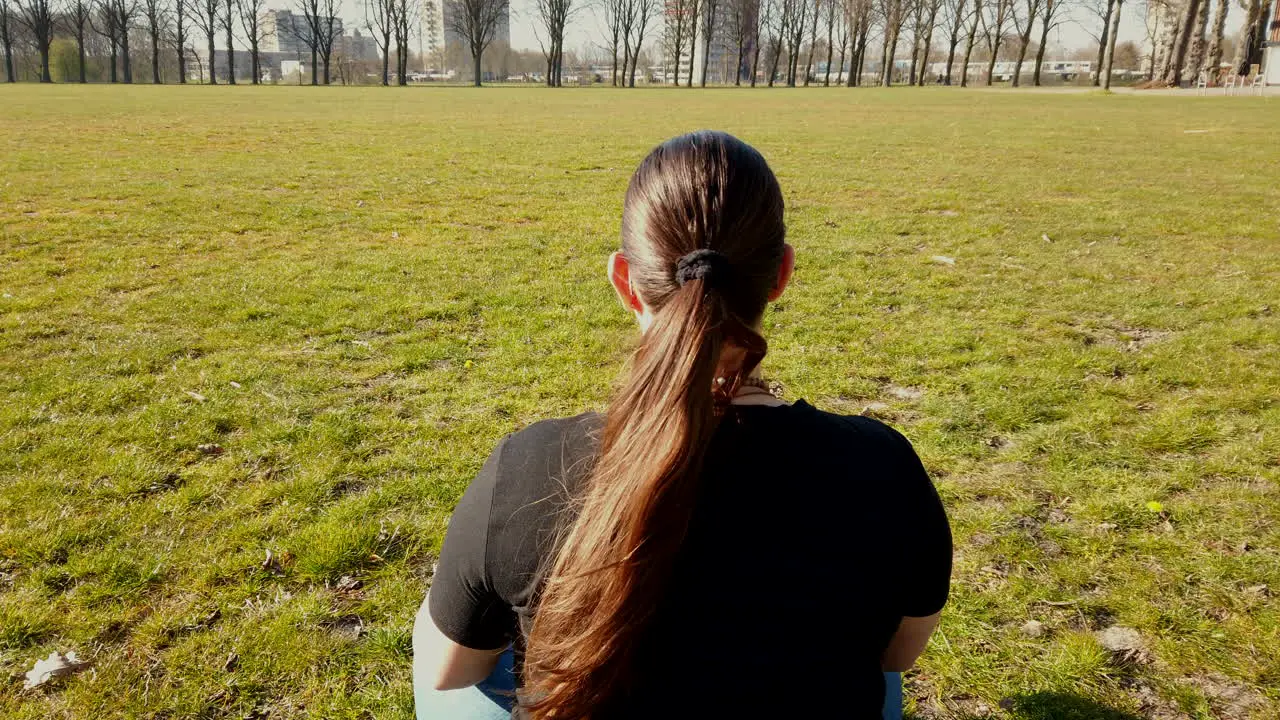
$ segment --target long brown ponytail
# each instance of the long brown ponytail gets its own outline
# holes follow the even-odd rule
[[[633,287],[653,312],[653,319],[631,361],[629,373],[607,410],[599,455],[580,498],[575,519],[565,531],[541,593],[525,656],[525,707],[529,717],[571,720],[590,717],[626,696],[635,647],[660,600],[682,544],[695,503],[703,458],[715,428],[723,395],[763,355],[763,340],[751,328],[760,318],[777,277],[784,250],[783,201],[777,181],[759,152],[724,133],[700,132],[671,139],[651,152],[634,174],[625,197],[621,240]],[[722,350],[727,342],[747,349],[748,360],[718,384]]]

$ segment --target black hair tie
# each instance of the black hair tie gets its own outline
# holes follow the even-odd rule
[[[721,283],[729,271],[729,262],[726,256],[714,250],[708,249],[700,249],[689,253],[679,259],[676,265],[675,280],[679,286],[683,286],[688,282],[695,279],[701,279],[708,287],[714,287]]]

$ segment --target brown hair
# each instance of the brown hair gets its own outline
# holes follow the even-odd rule
[[[621,249],[629,264],[632,285],[655,315],[632,358],[627,376],[607,410],[599,455],[579,499],[576,517],[564,531],[540,597],[528,643],[524,669],[525,705],[530,717],[574,720],[591,716],[626,696],[634,649],[664,591],[691,518],[704,454],[730,393],[764,354],[764,341],[751,327],[761,318],[784,256],[783,198],[775,176],[757,150],[728,134],[704,131],[673,138],[654,149],[637,168],[625,195]],[[716,375],[726,341],[747,349],[747,361],[719,384]]]

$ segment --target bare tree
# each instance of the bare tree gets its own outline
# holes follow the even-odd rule
[[[1217,0],[1214,18],[1207,56],[1204,67],[1208,73],[1209,83],[1215,82],[1218,76],[1223,54],[1223,42],[1226,20],[1229,9],[1229,0]]]
[[[732,48],[736,51],[736,63],[734,73],[734,86],[740,86],[743,66],[748,45],[751,44],[758,11],[758,0],[729,0],[726,8],[730,43]],[[754,43],[758,49],[758,41]]]
[[[790,34],[787,40],[788,50],[787,85],[794,88],[797,81],[800,55],[803,48],[804,37],[809,18],[809,0],[793,0],[789,3],[791,7],[791,15]]]
[[[946,0],[943,5],[944,18],[948,32],[948,52],[944,77],[944,85],[951,86],[952,78],[952,72],[956,51],[962,36],[962,30],[969,7],[967,0]]]
[[[117,19],[111,0],[98,0],[97,4],[90,8],[89,24],[93,32],[106,40],[109,51],[109,82],[113,84],[117,82],[117,68],[118,40],[116,28]]]
[[[508,14],[508,0],[445,0],[451,11],[445,13],[447,29],[463,38],[469,47],[474,67],[474,86],[478,87],[482,86],[482,56],[485,49],[492,43],[501,20]]]
[[[792,5],[791,0],[762,0],[762,8],[766,3],[770,6],[766,19],[765,28],[768,34],[769,70],[767,86],[772,88],[777,78],[778,67],[788,31],[789,17]]]
[[[689,41],[688,32],[688,18],[693,15],[691,7],[694,0],[665,0],[665,11],[667,15],[674,16],[674,20],[668,22],[664,38],[672,67],[672,81],[674,86],[679,86],[680,62],[686,46]]]
[[[987,21],[985,39],[990,55],[985,82],[987,86],[992,85],[995,65],[997,61],[1000,47],[1009,17],[1012,12],[1014,0],[995,0],[991,8],[991,12]]]
[[[173,36],[177,51],[177,56],[179,83],[184,85],[187,81],[186,48],[189,13],[192,8],[190,4],[191,0],[174,0],[174,15]]]
[[[824,74],[824,87],[830,86],[830,72],[834,53],[835,29],[837,22],[837,4],[836,0],[826,0],[827,17],[826,22],[827,35],[826,46],[827,53],[826,62],[826,70]]]
[[[261,22],[261,18],[266,9],[266,0],[236,0],[238,6],[242,29],[245,37],[249,44],[252,79],[252,85],[260,84],[262,75],[260,57],[260,47],[262,42],[266,37],[265,30]]]
[[[1114,0],[1114,8],[1112,14],[1111,25],[1108,37],[1108,41],[1104,67],[1101,69],[1104,75],[1103,84],[1103,88],[1109,90],[1111,81],[1112,71],[1114,60],[1115,50],[1122,10],[1123,0]]]
[[[133,83],[132,56],[130,50],[131,32],[134,28],[139,9],[138,0],[113,0],[112,5],[115,16],[115,28],[119,35],[119,41],[123,79],[124,84],[129,84]]]
[[[14,13],[9,4],[10,0],[0,0],[0,42],[3,46],[6,76],[6,83],[16,83],[16,76],[14,67],[12,46],[13,42],[11,21]]]
[[[634,4],[634,0],[600,0],[596,6],[604,31],[604,44],[611,57],[611,85],[617,87],[620,83],[625,86],[626,67],[630,54],[628,42],[627,23],[634,15],[628,15],[628,8]],[[542,6],[558,0],[536,0],[540,14],[542,10]],[[548,55],[548,70],[547,83],[551,86],[551,59]],[[622,54],[621,69],[619,65],[619,50]]]
[[[207,59],[209,84],[216,86],[217,82],[215,70],[216,50],[215,44],[217,31],[219,26],[219,0],[195,0],[198,4],[193,9],[197,10],[193,17],[195,25],[204,35],[207,42]]]
[[[1175,46],[1171,62],[1165,76],[1165,81],[1169,86],[1176,87],[1180,85],[1186,56],[1189,46],[1190,37],[1194,29],[1195,18],[1200,5],[1208,0],[1188,0],[1180,22],[1178,34],[1178,40]]]
[[[1101,26],[1097,39],[1099,44],[1097,56],[1094,66],[1095,69],[1091,84],[1096,87],[1101,83],[1101,70],[1110,32],[1112,15],[1115,9],[1115,0],[1094,0],[1087,6],[1091,13],[1099,18]]]
[[[774,5],[773,0],[755,0],[754,40],[750,73],[750,85],[753,89],[757,84],[761,52],[764,44],[767,31],[771,24]]]
[[[1011,14],[1015,29],[1018,35],[1019,45],[1017,58],[1012,79],[1012,87],[1020,87],[1020,77],[1030,39],[1033,26],[1042,8],[1043,0],[1024,0],[1025,14],[1020,16],[1015,9]]]
[[[917,63],[919,59],[920,43],[920,37],[923,25],[924,0],[905,0],[905,13],[909,21],[912,34],[910,61],[908,67],[908,85],[914,86],[917,81]]]
[[[561,87],[565,30],[575,9],[572,0],[534,0],[536,15],[547,35],[547,40],[542,50],[547,64],[546,83],[548,87]],[[623,12],[616,12],[621,9],[622,3],[617,0],[604,0],[607,7],[611,2],[618,6],[614,12],[610,12],[615,28],[612,35],[613,43],[612,52],[613,56],[612,81],[616,87],[617,81],[617,46]]]
[[[932,47],[933,34],[935,30],[942,0],[925,0],[921,3],[924,7],[923,16],[925,24],[924,34],[918,79],[920,87],[926,84],[929,59]]]
[[[1247,71],[1259,39],[1257,29],[1258,24],[1265,20],[1264,5],[1262,0],[1248,0],[1246,7],[1246,18],[1240,29],[1240,37],[1237,43],[1233,66],[1239,74],[1243,75],[1242,69]]]
[[[52,83],[49,56],[55,27],[54,14],[49,0],[16,0],[17,12],[15,18],[20,25],[26,28],[40,56],[40,68],[39,75],[41,83]]]
[[[396,7],[394,33],[396,45],[397,63],[397,84],[404,87],[408,82],[408,67],[410,52],[409,44],[410,40],[410,28],[417,22],[419,5],[415,3],[411,4],[408,0],[396,0]]]
[[[700,86],[706,88],[708,70],[710,63],[712,38],[716,24],[717,14],[721,4],[721,0],[701,0],[702,5],[703,39],[703,62],[700,77]]]
[[[143,0],[143,7],[142,12],[147,21],[147,27],[151,48],[152,84],[161,84],[162,80],[160,72],[160,38],[165,32],[168,20],[167,11],[161,0]]]
[[[410,28],[415,27],[419,22],[420,5],[409,0],[396,0],[396,74],[396,84],[403,86],[408,85],[408,45],[410,38]]]
[[[86,30],[89,24],[92,8],[87,0],[67,0],[62,15],[62,23],[64,30],[74,37],[77,45],[78,65],[78,82],[84,85],[87,81],[86,72]],[[6,0],[0,0],[1,4]]]
[[[961,87],[967,87],[970,61],[973,49],[975,45],[978,27],[982,23],[983,15],[982,0],[974,0],[972,13],[969,22],[961,76]]]
[[[812,20],[809,24],[809,30],[808,53],[804,72],[804,76],[802,80],[803,86],[808,87],[813,68],[813,58],[817,42],[817,30],[820,18],[823,0],[813,0],[811,8],[811,14]]]
[[[879,0],[879,9],[883,24],[882,76],[881,85],[887,87],[892,86],[894,63],[900,32],[905,22],[906,16],[903,0]]]
[[[837,39],[839,46],[839,59],[837,67],[837,85],[839,84],[841,75],[844,71],[845,62],[851,37],[851,29],[847,9],[849,3],[845,0],[839,0],[839,10],[836,17]],[[834,9],[837,4],[837,0],[832,0],[831,5]],[[830,61],[828,61],[828,78],[829,80]]]
[[[1037,50],[1033,75],[1033,85],[1040,86],[1043,63],[1048,42],[1049,33],[1061,22],[1057,14],[1064,4],[1064,0],[1044,0],[1041,22],[1041,32],[1039,46]]]
[[[688,0],[691,10],[689,14],[688,41],[690,60],[687,71],[686,80],[686,87],[693,87],[693,81],[695,66],[697,40],[700,24],[705,25],[701,16],[703,0]]]
[[[220,25],[225,30],[227,63],[227,84],[236,85],[234,46],[234,36],[236,0],[224,0],[224,11],[220,19]],[[211,62],[211,76],[214,70]]]
[[[381,83],[384,87],[389,86],[389,73],[391,36],[393,31],[395,9],[395,0],[367,0],[364,4],[366,27],[373,37],[382,55],[382,70]]]
[[[843,0],[844,4],[845,21],[849,28],[851,46],[851,54],[848,74],[846,78],[846,86],[853,87],[860,85],[870,29],[872,23],[874,7],[872,0]]]
[[[663,8],[660,0],[635,0],[634,7],[634,19],[628,22],[628,43],[631,49],[631,57],[629,63],[628,86],[634,88],[635,84],[635,78],[645,36],[654,19]],[[633,41],[630,28],[634,28],[635,35]]]
[[[340,34],[338,15],[340,11],[340,0],[299,0],[303,15],[306,37],[303,42],[312,52],[312,85],[316,84],[316,64],[323,64],[323,84],[328,85],[331,79],[331,62],[334,44]]]
[[[1199,0],[1196,17],[1194,23],[1192,41],[1189,60],[1187,64],[1188,69],[1194,76],[1203,70],[1207,41],[1206,35],[1208,27],[1210,0]]]

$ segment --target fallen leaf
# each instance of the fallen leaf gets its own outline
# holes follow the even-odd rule
[[[224,672],[232,672],[238,667],[239,657],[236,652],[232,651],[228,656],[223,666]]]
[[[60,678],[71,675],[87,667],[90,663],[79,661],[74,651],[70,651],[64,656],[55,651],[50,654],[48,658],[36,661],[32,669],[26,673],[24,688],[33,689]]]
[[[187,395],[188,395],[194,399],[198,402],[204,402],[208,399],[206,397],[200,394],[193,391],[185,391]]]
[[[229,384],[234,388],[239,389],[242,387],[241,384],[235,381],[230,381]]]
[[[197,451],[206,455],[220,455],[225,451],[223,447],[217,444],[210,443],[208,444],[201,444],[197,445]]]
[[[1042,240],[1048,243],[1052,243],[1054,241],[1046,234],[1042,234]]]
[[[931,256],[931,260],[937,263],[949,265],[955,266],[956,261],[954,258],[946,256],[939,255]]]

